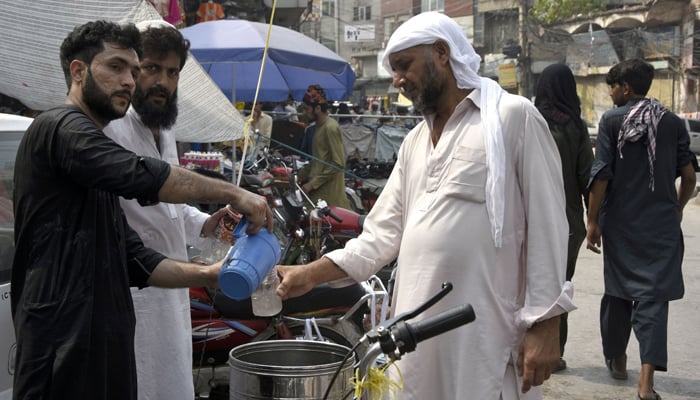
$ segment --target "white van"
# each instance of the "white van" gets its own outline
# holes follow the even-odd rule
[[[14,167],[17,150],[21,139],[25,131],[34,119],[8,114],[0,114],[0,400],[10,400],[12,396],[12,389],[16,343],[11,315],[10,296],[11,290],[10,286],[12,263],[14,255],[14,220],[12,202]]]
[[[681,119],[684,121],[685,125],[690,137],[690,150],[694,152],[696,155],[700,155],[700,120],[696,119],[686,118],[682,117]]]

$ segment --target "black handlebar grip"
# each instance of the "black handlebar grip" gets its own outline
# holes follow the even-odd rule
[[[335,220],[340,223],[344,222],[342,221],[344,220],[332,212],[333,211],[329,208],[327,208],[327,215],[328,215]]]
[[[407,324],[409,329],[412,333],[417,343],[474,321],[475,315],[473,308],[470,304],[464,304],[417,322]]]

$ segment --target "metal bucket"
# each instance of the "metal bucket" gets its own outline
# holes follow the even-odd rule
[[[341,366],[341,362],[350,349],[337,344],[316,341],[284,340],[275,340],[250,343],[236,347],[229,354],[230,378],[230,400],[265,400],[270,399],[321,400],[335,372]],[[341,400],[350,390],[349,381],[353,374],[354,356],[347,359],[333,385],[328,397],[329,400]]]

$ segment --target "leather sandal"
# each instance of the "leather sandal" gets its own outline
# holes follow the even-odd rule
[[[564,370],[567,368],[567,364],[565,360],[562,358],[560,358],[558,363],[555,366],[552,372],[552,373],[556,373]]]
[[[615,359],[606,360],[607,369],[608,368],[613,379],[620,380],[627,380],[628,376],[626,368],[626,364],[627,358],[625,353],[622,356],[614,358]]]
[[[638,393],[638,399],[641,400],[662,400],[661,396],[656,392],[652,389],[653,395],[653,397],[642,397],[641,394]]]

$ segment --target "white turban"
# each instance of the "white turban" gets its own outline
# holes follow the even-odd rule
[[[450,64],[459,88],[466,89],[480,89],[481,103],[480,113],[485,132],[485,146],[487,155],[488,171],[486,186],[486,201],[493,239],[496,247],[501,247],[504,212],[505,174],[505,151],[498,108],[498,103],[503,90],[495,81],[478,76],[481,58],[474,50],[462,28],[448,16],[435,12],[425,12],[411,18],[400,26],[391,36],[387,44],[382,61],[383,66],[389,73],[393,74],[389,61],[390,54],[419,45],[431,44],[441,39],[447,42],[450,48]]]

